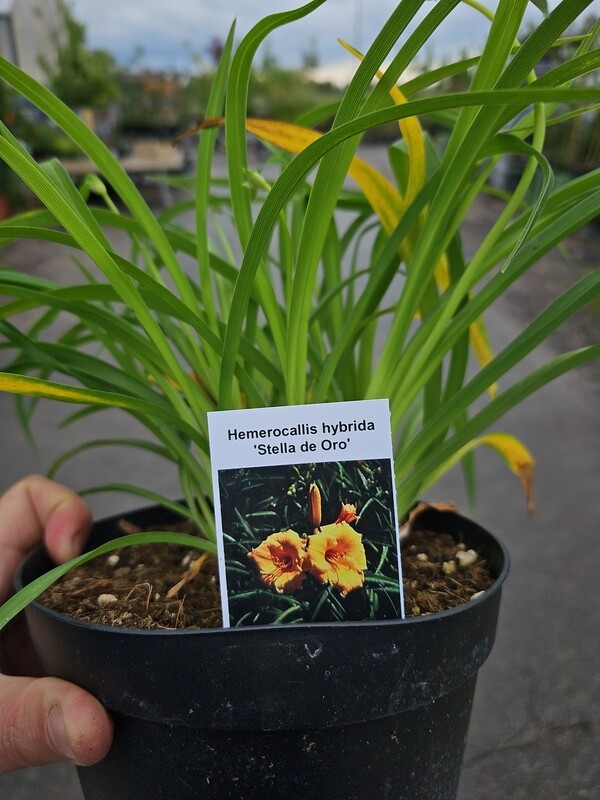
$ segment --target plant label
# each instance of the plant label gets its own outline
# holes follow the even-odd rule
[[[390,619],[404,617],[389,405],[387,400],[360,401],[215,412],[208,415],[223,616],[224,626]]]

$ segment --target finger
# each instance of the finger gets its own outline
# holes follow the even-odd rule
[[[13,485],[0,499],[0,602],[5,599],[11,591],[14,572],[24,556],[44,538],[51,557],[59,564],[80,553],[92,522],[89,509],[82,499],[72,491],[41,476],[30,476]]]
[[[94,697],[73,684],[54,678],[29,679],[0,676],[0,772],[59,761],[68,761],[81,765],[90,765],[102,759],[107,753],[112,741],[112,723],[106,711]]]

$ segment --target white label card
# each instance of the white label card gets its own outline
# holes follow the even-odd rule
[[[224,626],[390,619],[404,617],[389,405],[387,399],[215,412],[208,414],[223,621]]]

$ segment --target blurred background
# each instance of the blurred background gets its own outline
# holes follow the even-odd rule
[[[235,21],[238,40],[265,14],[289,9],[286,0],[268,0],[257,6],[241,0],[218,4],[184,0],[166,5],[158,0],[131,0],[106,7],[91,0],[0,0],[0,53],[48,86],[66,103],[76,110],[111,148],[126,160],[127,168],[140,177],[153,172],[175,172],[193,169],[193,147],[188,144],[174,151],[170,143],[175,136],[203,117],[209,89],[230,25]],[[248,105],[249,115],[305,122],[304,115],[317,107],[326,108],[318,117],[318,127],[326,128],[332,118],[334,106],[358,62],[338,44],[338,37],[364,50],[395,5],[392,0],[369,4],[362,0],[330,0],[308,18],[274,32],[259,51],[251,82]],[[86,173],[71,142],[37,110],[5,86],[0,84],[0,116],[37,158],[58,155],[74,176]],[[457,8],[404,79],[458,57],[478,53],[490,24],[480,13],[465,4]],[[600,161],[600,111],[549,130],[546,154],[557,171],[585,172]],[[0,218],[28,203],[27,195],[4,168],[0,166]],[[519,156],[500,165],[497,178],[507,189],[516,182],[520,170]],[[538,66],[538,74],[570,57],[574,44],[557,47],[548,60]],[[384,142],[397,136],[395,123],[370,134],[366,141]],[[572,34],[600,13],[600,0],[594,0]],[[524,34],[542,18],[533,4],[527,13]],[[446,131],[431,121],[422,122],[434,138],[444,136]],[[466,87],[458,77],[451,88],[458,91]],[[414,24],[429,10],[427,2]]]

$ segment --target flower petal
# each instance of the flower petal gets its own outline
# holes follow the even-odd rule
[[[367,567],[365,550],[362,541],[362,535],[351,528],[346,521],[324,526],[319,532],[308,537],[308,555],[310,572],[322,583],[329,583],[337,587],[343,597],[351,591],[362,587],[364,582],[364,571]]]
[[[269,535],[260,545],[249,552],[248,557],[254,562],[258,569],[261,582],[266,586],[274,589],[279,593],[290,593],[300,588],[305,575],[303,567],[306,558],[305,541],[295,531],[291,530]]]
[[[360,519],[360,516],[356,514],[357,508],[355,504],[347,503],[342,503],[341,511],[335,521],[335,525],[344,522],[350,523]]]

